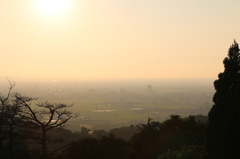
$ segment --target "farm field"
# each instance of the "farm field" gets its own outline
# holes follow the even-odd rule
[[[128,101],[125,103],[131,103],[131,105],[124,104],[124,102],[115,102],[110,99],[79,99],[59,99],[49,100],[50,102],[57,103],[73,104],[73,106],[67,109],[75,114],[78,114],[78,118],[70,120],[68,124],[70,128],[76,130],[76,131],[82,127],[82,126],[92,128],[100,128],[105,127],[105,129],[109,129],[113,127],[116,127],[133,124],[143,123],[147,121],[148,117],[150,117],[157,121],[162,121],[170,117],[170,115],[175,114],[181,115],[183,117],[187,117],[190,110],[192,114],[196,115],[194,111],[199,107],[188,105],[175,106],[173,105],[165,105],[138,100]]]

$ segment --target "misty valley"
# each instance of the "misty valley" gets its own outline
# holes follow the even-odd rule
[[[190,115],[207,115],[212,105],[212,98],[214,91],[211,80],[184,79],[176,80],[157,80],[151,79],[149,80],[111,80],[74,82],[68,81],[59,81],[55,80],[42,82],[37,82],[31,81],[27,82],[21,81],[16,83],[14,90],[20,92],[25,95],[33,97],[37,97],[39,101],[47,101],[57,103],[73,104],[73,106],[67,109],[75,114],[79,114],[77,118],[71,119],[67,124],[66,128],[75,131],[80,131],[82,126],[92,130],[97,129],[102,129],[107,130],[118,127],[138,124],[143,123],[150,117],[156,121],[163,121],[169,118],[173,114],[177,114],[182,117],[186,117]]]
[[[1,81],[1,86],[3,94],[0,95],[1,111],[1,157],[12,159],[18,158],[23,159],[73,159],[77,158],[88,159],[96,158],[101,159],[137,159],[141,158],[146,159],[150,158],[159,159],[163,159],[170,154],[174,156],[186,151],[189,156],[194,155],[198,157],[205,156],[204,141],[204,135],[208,119],[207,115],[212,105],[213,88],[211,86],[211,80],[207,79],[188,79],[170,80],[142,79],[140,80],[123,80],[67,81],[56,80],[44,81],[32,81],[18,80],[18,82],[7,81]]]

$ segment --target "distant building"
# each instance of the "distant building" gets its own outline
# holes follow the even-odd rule
[[[122,88],[121,88],[120,92],[122,93],[120,94],[125,94],[126,92],[126,90]]]
[[[147,88],[149,92],[152,91],[152,85],[148,85]]]

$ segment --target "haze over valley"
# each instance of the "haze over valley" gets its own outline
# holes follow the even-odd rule
[[[91,129],[103,129],[108,130],[112,128],[131,125],[131,124],[135,125],[141,123],[145,123],[149,117],[150,117],[157,121],[163,121],[169,118],[173,114],[177,114],[183,117],[187,117],[190,115],[207,115],[212,105],[212,98],[214,91],[212,83],[213,83],[213,79],[134,79],[96,80],[74,81],[63,81],[53,80],[41,81],[19,80],[13,90],[31,97],[38,97],[38,100],[43,101],[48,101],[54,103],[60,103],[73,104],[73,106],[68,109],[75,114],[79,114],[78,118],[70,120],[66,128],[75,131],[80,131],[82,126]],[[5,88],[5,92],[7,89],[7,81],[2,79],[0,84],[1,88]]]

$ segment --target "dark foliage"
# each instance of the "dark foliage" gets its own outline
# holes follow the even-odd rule
[[[136,159],[156,159],[162,154],[171,149],[171,152],[180,151],[183,145],[189,146],[194,145],[197,147],[199,146],[203,147],[204,143],[204,133],[206,124],[199,122],[198,123],[192,115],[187,118],[182,118],[178,115],[172,115],[170,119],[167,120],[162,123],[153,121],[149,117],[147,124],[141,124],[137,125],[138,132],[134,134],[130,140],[126,140],[116,137],[112,134],[100,137],[89,136],[89,135],[84,138],[74,142],[67,148],[60,153],[58,158],[69,159],[67,158],[76,159],[80,158],[86,159],[90,158],[107,159],[116,159],[120,158],[129,159],[127,158]],[[78,133],[80,135],[86,131]],[[194,153],[193,151],[189,156]]]
[[[109,132],[115,135],[115,136],[126,140],[130,140],[131,138],[134,134],[139,132],[138,128],[136,126],[132,125],[128,126],[126,126],[118,128],[111,129]]]
[[[191,145],[204,145],[204,138],[205,124],[200,122],[196,122],[193,116],[184,119],[177,115],[171,115],[171,119],[164,121],[163,123],[155,122],[148,120],[148,123],[139,125],[140,133],[135,134],[132,139],[133,149],[135,152],[134,158],[139,159],[155,159],[161,154],[165,152],[170,149],[178,150],[184,145],[188,146]]]
[[[63,152],[58,158],[61,159],[111,159],[130,159],[130,156],[128,156],[128,148],[129,148],[126,141],[122,139],[116,137],[110,134],[99,139],[95,138],[87,138],[77,141],[79,142],[74,142],[66,149]]]
[[[181,150],[169,150],[159,156],[158,159],[204,159],[206,158],[206,154],[204,146],[194,145],[190,145],[192,146],[183,146],[182,145]]]
[[[214,104],[209,113],[209,125],[207,131],[207,151],[210,159],[224,159],[229,158],[234,159],[240,158],[240,147],[236,145],[238,145],[240,141],[240,67],[239,48],[238,43],[234,42],[228,52],[228,57],[225,58],[223,62],[224,66],[224,71],[218,75],[218,79],[214,83],[214,85],[216,92],[213,98]]]

